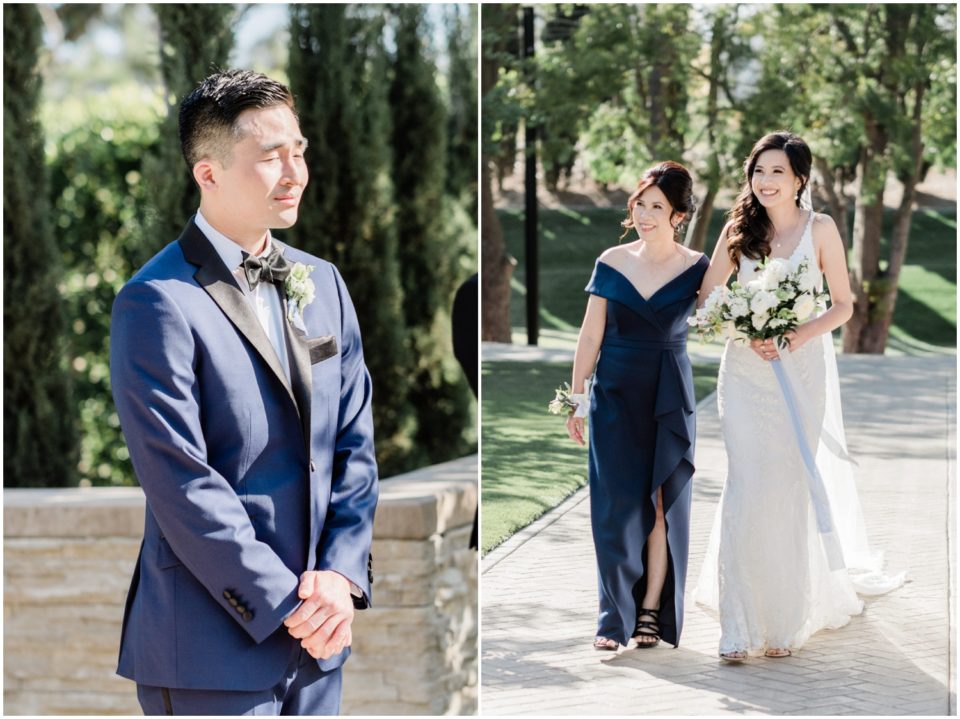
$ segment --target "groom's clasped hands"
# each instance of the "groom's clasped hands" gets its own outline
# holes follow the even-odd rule
[[[291,636],[300,640],[302,646],[314,658],[325,659],[339,653],[352,642],[352,623],[354,616],[354,607],[348,580],[340,573],[329,571],[307,571],[302,574],[298,591],[302,603],[284,622]]]

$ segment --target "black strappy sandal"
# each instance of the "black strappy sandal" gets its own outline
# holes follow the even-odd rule
[[[659,626],[659,610],[641,608],[638,613],[638,617],[635,630],[632,636],[636,640],[636,646],[643,649],[656,647],[660,643]],[[650,637],[656,641],[639,641],[638,637]],[[642,616],[649,616],[653,618],[653,621],[641,620]]]

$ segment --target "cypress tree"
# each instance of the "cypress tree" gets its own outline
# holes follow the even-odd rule
[[[5,486],[68,486],[74,479],[76,436],[73,426],[74,414],[66,373],[61,364],[64,342],[64,323],[58,289],[61,273],[58,251],[49,221],[48,181],[44,157],[44,138],[38,118],[42,82],[37,68],[43,22],[35,4],[16,4],[3,7],[4,233],[4,458]]]
[[[447,118],[436,81],[436,67],[426,43],[425,6],[406,4],[394,6],[396,47],[390,85],[390,103],[393,122],[393,165],[404,311],[412,354],[410,398],[417,412],[416,446],[421,463],[431,463],[462,455],[468,448],[462,432],[470,424],[468,389],[453,359],[450,337],[450,309],[459,277],[459,248],[445,233],[444,197],[447,141]]]
[[[302,202],[298,222],[287,233],[293,245],[334,262],[343,275],[358,314],[367,363],[374,386],[374,420],[378,463],[383,477],[410,469],[414,417],[407,397],[409,381],[397,246],[396,220],[391,180],[390,119],[384,79],[388,68],[383,42],[384,20],[377,7],[313,4],[291,6],[290,87],[296,99],[301,131],[311,144],[306,155],[310,177]]]
[[[448,22],[447,50],[449,59],[449,100],[448,139],[446,181],[446,192],[456,198],[463,198],[476,225],[477,199],[477,132],[477,78],[476,74],[477,40],[476,36],[477,20],[477,7],[454,5],[450,11]]]
[[[146,254],[151,254],[177,237],[188,219],[199,206],[199,191],[182,157],[178,132],[178,110],[180,101],[202,80],[218,70],[225,69],[234,41],[232,24],[234,11],[233,4],[155,4],[154,9],[158,18],[160,30],[160,66],[168,104],[168,114],[161,127],[160,140],[155,150],[144,161],[144,175],[152,200]]]

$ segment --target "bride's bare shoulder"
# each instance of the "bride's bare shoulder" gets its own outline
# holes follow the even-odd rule
[[[816,244],[821,244],[824,242],[828,242],[840,241],[839,231],[834,220],[830,215],[813,212],[812,233],[813,239]]]

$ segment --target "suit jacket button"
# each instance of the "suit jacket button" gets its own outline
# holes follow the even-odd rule
[[[243,613],[246,609],[243,605],[235,604],[234,603],[234,607],[238,613],[243,614]]]
[[[232,598],[232,593],[228,590],[224,590],[223,594],[224,598],[228,600]]]
[[[248,622],[252,620],[253,618],[253,614],[249,611],[245,611],[242,616],[243,620]]]
[[[232,606],[236,607],[239,603],[237,599],[231,596],[228,600],[229,602]]]

